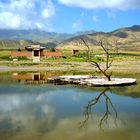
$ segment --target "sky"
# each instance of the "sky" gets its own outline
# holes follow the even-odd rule
[[[0,29],[35,29],[44,30],[49,32],[66,33],[72,33],[82,31],[87,31],[91,30],[109,32],[114,30],[118,28],[129,27],[133,25],[140,25],[140,0],[0,0]]]

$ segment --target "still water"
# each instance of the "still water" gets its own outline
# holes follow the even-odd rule
[[[99,87],[89,87],[84,87],[73,85],[55,85],[47,83],[46,81],[48,74],[44,76],[44,75],[36,73],[34,75],[30,73],[18,74],[20,73],[11,73],[7,74],[1,74],[0,79],[0,140],[86,140],[119,140],[140,140],[140,84],[134,85],[126,87],[103,88]]]

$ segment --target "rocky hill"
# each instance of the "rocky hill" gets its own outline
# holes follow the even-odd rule
[[[56,47],[57,49],[64,50],[83,50],[87,49],[84,45],[80,39],[81,38],[82,38],[88,43],[92,50],[97,51],[101,48],[98,44],[99,40],[103,40],[105,44],[112,47],[112,48],[117,46],[120,49],[124,51],[126,50],[129,51],[139,51],[140,53],[140,25],[133,25],[135,26],[117,29],[111,32],[97,32],[93,30],[89,31],[79,32],[72,34],[48,32],[44,31],[34,30],[18,30],[4,29],[0,29],[0,49],[7,49],[24,48],[25,45],[36,44],[40,44],[48,48],[52,48]]]
[[[60,43],[57,47],[57,49],[64,50],[75,50],[73,49],[83,50],[87,49],[83,43],[80,38],[84,39],[93,50],[97,50],[99,49],[99,45],[98,44],[99,40],[103,40],[105,45],[114,48],[117,46],[120,49],[124,51],[139,51],[140,53],[140,25],[133,25],[135,26],[124,28],[122,28],[115,30],[114,31],[105,33],[106,32],[97,32],[89,34],[84,35],[80,35],[66,40]]]
[[[31,41],[29,40],[0,40],[0,48],[1,50],[12,49],[20,49],[18,48],[23,49],[25,49],[25,46],[28,46],[32,44],[39,44],[41,43]]]
[[[25,49],[25,46],[29,46],[34,44],[38,45],[37,44],[47,48],[48,49],[54,48],[58,45],[57,44],[56,42],[52,42],[42,43],[29,40],[0,40],[0,50],[18,49],[18,48],[23,49]]]

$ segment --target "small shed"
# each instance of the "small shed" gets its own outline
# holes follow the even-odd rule
[[[79,55],[79,50],[73,50],[72,55]]]

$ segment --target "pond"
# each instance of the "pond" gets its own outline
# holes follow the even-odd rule
[[[11,73],[1,74],[0,79],[0,140],[31,140],[29,139],[38,140],[94,140],[92,139],[101,140],[139,140],[140,136],[140,84],[138,78],[138,84],[136,85],[121,87],[97,87],[93,87],[70,85],[57,85],[51,84],[47,82],[47,77],[51,75],[50,73],[41,74],[39,73]]]

